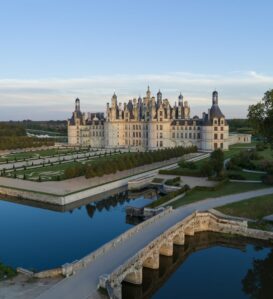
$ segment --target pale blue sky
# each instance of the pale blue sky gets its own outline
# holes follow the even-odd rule
[[[174,101],[180,89],[189,101],[192,109],[199,113],[210,105],[210,93],[214,88],[218,88],[228,117],[236,116],[245,116],[248,104],[259,100],[267,89],[273,86],[273,42],[272,38],[273,26],[273,1],[259,0],[197,0],[193,1],[173,0],[48,0],[0,0],[0,106],[0,119],[33,118],[31,119],[67,118],[73,106],[74,97],[79,96],[82,100],[82,106],[88,110],[103,110],[114,89],[122,100],[143,94],[148,83],[156,94],[159,87],[167,97]],[[240,108],[234,109],[234,104]],[[34,106],[31,111],[28,106]]]

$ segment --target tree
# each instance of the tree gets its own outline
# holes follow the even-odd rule
[[[217,175],[218,177],[221,173],[223,169],[224,165],[224,154],[222,150],[220,149],[215,149],[211,154],[210,158],[210,162],[214,171],[215,171]]]
[[[273,129],[273,89],[267,91],[261,101],[256,104],[252,105],[249,106],[248,111],[248,118],[250,122],[255,129],[257,133],[258,133],[264,137],[266,141],[270,143],[273,148],[273,133],[272,135]]]

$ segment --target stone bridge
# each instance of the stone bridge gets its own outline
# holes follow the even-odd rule
[[[107,289],[109,297],[114,299],[122,298],[122,282],[125,281],[137,285],[142,285],[142,271],[143,267],[154,269],[159,269],[159,256],[173,256],[173,245],[184,245],[186,234],[191,236],[198,232],[207,231],[229,233],[242,234],[246,234],[247,230],[247,221],[241,220],[235,220],[231,218],[223,218],[209,212],[195,212],[163,233],[132,257],[125,263],[117,268],[112,273],[101,275],[99,282],[99,287]]]
[[[63,298],[70,299],[104,298],[106,296],[96,290],[99,288],[106,288],[110,298],[122,298],[122,282],[127,281],[138,285],[142,283],[142,271],[143,267],[154,269],[158,269],[160,261],[159,256],[164,255],[171,256],[173,253],[173,244],[183,245],[186,235],[193,235],[197,232],[207,231],[229,233],[260,239],[268,240],[269,239],[273,240],[273,233],[248,228],[246,221],[220,215],[214,212],[207,212],[211,209],[226,204],[264,195],[273,194],[273,188],[266,188],[264,189],[232,195],[228,195],[216,198],[204,200],[190,204],[174,210],[171,207],[167,208],[161,213],[135,226],[113,240],[107,243],[82,259],[73,263],[65,265],[63,267],[34,274],[34,277],[49,277],[62,274],[67,277],[37,297],[40,299],[59,299]]]

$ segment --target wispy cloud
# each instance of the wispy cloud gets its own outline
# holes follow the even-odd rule
[[[119,100],[123,101],[140,95],[144,95],[148,83],[155,95],[159,87],[163,93],[163,96],[169,98],[173,103],[176,99],[180,91],[184,94],[185,99],[188,100],[194,112],[200,112],[201,108],[207,110],[210,104],[210,96],[213,89],[217,89],[220,94],[221,105],[228,107],[228,116],[245,116],[246,110],[248,105],[259,100],[266,90],[273,87],[273,77],[268,75],[260,74],[254,71],[247,72],[233,72],[225,75],[209,74],[180,73],[156,74],[122,74],[99,76],[92,76],[85,78],[56,78],[32,80],[12,79],[0,79],[0,100],[1,106],[0,117],[10,119],[14,118],[12,109],[19,111],[16,115],[17,119],[21,114],[21,118],[29,117],[29,107],[35,107],[35,115],[31,116],[35,119],[43,117],[43,119],[51,118],[53,111],[59,112],[60,118],[68,117],[68,112],[72,110],[74,98],[79,97],[81,100],[83,109],[88,111],[95,110],[104,110],[106,102],[110,100],[113,90],[117,93]],[[235,107],[232,111],[233,106],[243,107],[238,111]],[[43,113],[37,114],[40,106]],[[53,117],[56,118],[56,112]],[[6,112],[10,109],[10,113]]]

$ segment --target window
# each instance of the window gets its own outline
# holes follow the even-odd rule
[[[221,127],[221,131],[225,130],[223,129],[225,128]]]
[[[219,124],[218,123],[217,119],[215,119],[214,122],[215,125]]]
[[[191,140],[192,136],[192,133],[189,133],[189,137]]]
[[[181,138],[183,138],[183,133],[181,133]]]
[[[163,130],[163,125],[160,125],[160,130]]]
[[[217,131],[218,129],[218,127],[214,127],[214,131]]]
[[[163,147],[163,141],[160,141],[160,147]]]
[[[224,135],[222,133],[221,135],[221,139],[224,139]]]
[[[214,143],[214,149],[217,149],[217,143]]]
[[[217,139],[218,138],[217,134],[214,134],[214,139]]]
[[[223,148],[223,143],[220,144],[221,148],[222,150]]]
[[[175,138],[175,133],[172,133],[172,138]]]
[[[163,116],[163,112],[161,110],[160,112],[160,116]]]

